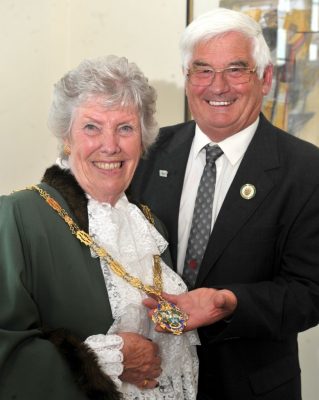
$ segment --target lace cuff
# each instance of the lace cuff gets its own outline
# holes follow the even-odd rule
[[[123,370],[123,355],[121,351],[123,347],[123,339],[118,335],[110,335],[98,334],[90,336],[85,340],[85,344],[89,346],[95,353],[97,357],[99,365],[103,372],[112,378],[112,379],[120,389],[122,383],[118,377],[122,374]]]

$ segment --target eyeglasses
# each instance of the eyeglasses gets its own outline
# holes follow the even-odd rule
[[[234,85],[246,83],[250,81],[251,74],[256,73],[256,67],[252,68],[241,66],[234,66],[223,68],[218,69],[214,69],[210,67],[204,66],[196,66],[188,70],[187,76],[190,83],[195,86],[207,86],[211,85],[215,77],[216,73],[222,73],[222,77],[230,84]]]

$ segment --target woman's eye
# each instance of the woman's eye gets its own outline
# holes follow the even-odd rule
[[[89,130],[93,130],[96,129],[96,126],[92,124],[88,124],[84,127]]]
[[[89,123],[84,126],[84,129],[86,132],[91,134],[96,133],[100,130],[99,129],[96,125]]]
[[[123,125],[119,127],[119,131],[124,134],[127,134],[132,132],[133,131],[133,127],[130,125]]]

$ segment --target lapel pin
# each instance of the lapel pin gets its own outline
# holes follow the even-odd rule
[[[256,194],[256,189],[254,185],[250,184],[246,184],[242,186],[240,190],[240,194],[243,199],[249,200],[253,198]]]
[[[167,178],[168,174],[168,171],[166,170],[159,170],[159,176],[162,177]]]

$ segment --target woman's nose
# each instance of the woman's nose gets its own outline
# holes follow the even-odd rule
[[[115,154],[120,152],[120,148],[118,135],[109,132],[105,132],[101,137],[101,142],[102,140],[101,146],[101,150],[106,153],[109,154]]]

